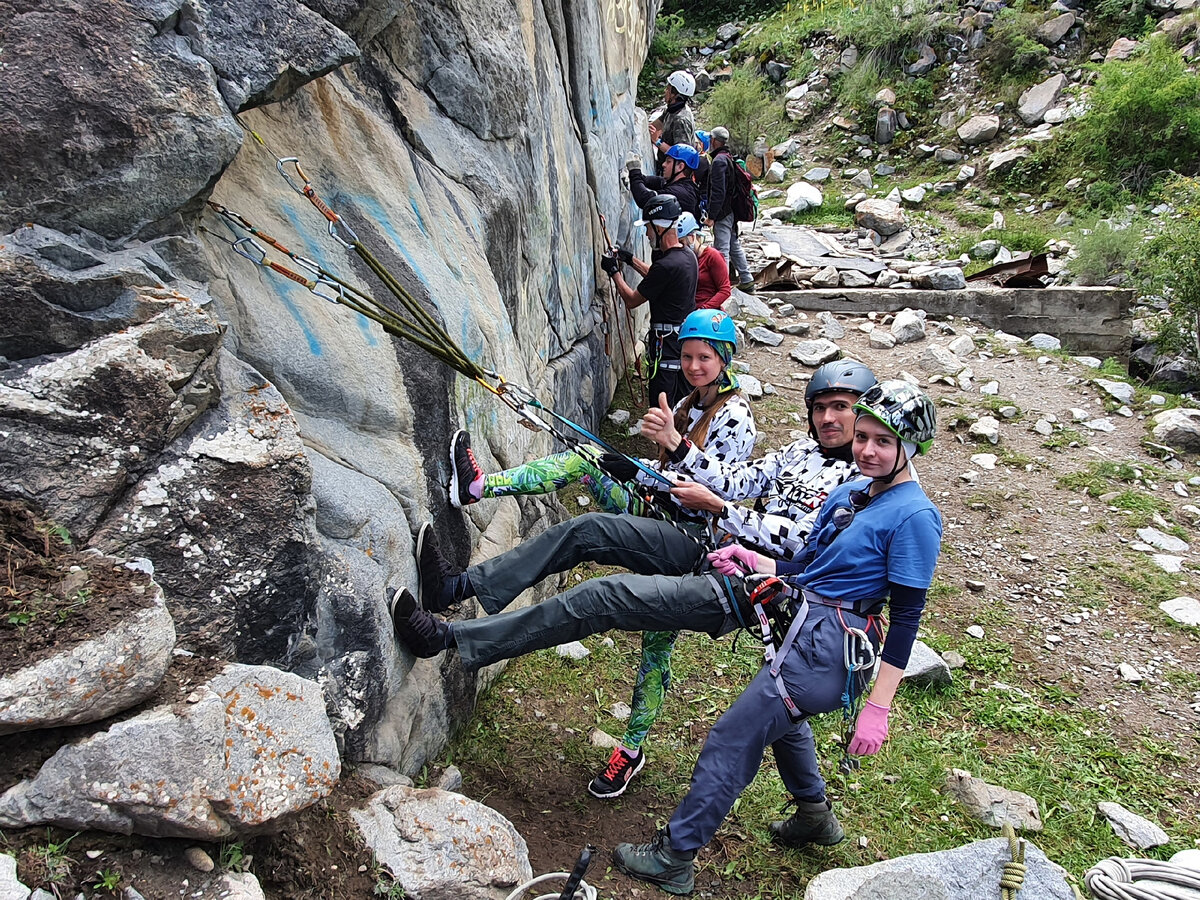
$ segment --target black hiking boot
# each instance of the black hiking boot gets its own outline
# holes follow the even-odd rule
[[[695,851],[679,852],[672,849],[666,828],[658,832],[653,840],[644,844],[619,843],[613,850],[613,860],[619,870],[630,876],[659,886],[666,892],[678,895],[689,894],[694,890],[694,869]]]
[[[431,523],[422,524],[418,534],[415,554],[418,573],[418,595],[421,608],[427,612],[436,613],[443,612],[460,599],[459,589],[462,573],[445,560],[441,553],[437,538]]]
[[[810,844],[828,846],[836,844],[845,839],[845,833],[837,818],[832,811],[832,805],[827,799],[817,802],[798,801],[793,799],[788,803],[796,805],[796,810],[787,820],[769,823],[769,831],[773,840],[786,846],[797,848]]]
[[[393,589],[388,591],[388,600],[393,622],[394,633],[400,642],[418,658],[430,658],[449,648],[453,642],[449,625],[420,608],[412,594],[406,588],[397,591]]]

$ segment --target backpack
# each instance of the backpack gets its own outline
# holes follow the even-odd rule
[[[741,160],[735,160],[731,157],[729,180],[730,207],[737,222],[753,222],[757,218],[758,200],[750,174],[745,170],[745,163]]]

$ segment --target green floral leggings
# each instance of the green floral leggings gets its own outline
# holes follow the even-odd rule
[[[596,463],[599,453],[592,448],[583,448],[580,452],[571,451],[561,452],[497,473],[485,475],[482,496],[486,498],[520,495],[552,493],[572,483],[582,483],[600,507],[608,513],[642,515],[645,505],[628,485],[609,476]],[[670,660],[679,631],[652,631],[643,633],[641,658],[634,689],[630,719],[621,743],[630,751],[639,750],[661,709],[671,678]]]

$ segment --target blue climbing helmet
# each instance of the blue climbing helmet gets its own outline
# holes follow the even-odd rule
[[[737,375],[732,366],[732,358],[737,348],[737,333],[733,320],[725,313],[718,309],[697,309],[688,315],[680,326],[679,337],[680,343],[693,339],[703,340],[715,350],[725,366],[717,379],[718,393],[737,390],[739,386]]]
[[[711,342],[716,341],[727,342],[737,346],[736,328],[732,319],[720,309],[697,309],[686,317],[680,327],[679,336],[680,342],[690,339],[699,339]],[[690,213],[683,214],[690,217]]]
[[[681,239],[698,230],[700,226],[692,212],[684,211],[678,220],[676,226],[678,235]]]
[[[706,154],[710,149],[711,141],[710,134],[705,131],[699,130],[695,132],[696,138],[700,141]]]
[[[690,169],[694,170],[698,168],[699,164],[699,154],[697,150],[688,144],[683,143],[679,143],[670,147],[666,154],[669,157],[684,163]]]

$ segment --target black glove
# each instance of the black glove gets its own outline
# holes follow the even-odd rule
[[[620,268],[620,264],[616,258],[608,253],[601,256],[601,269],[611,277],[615,276],[618,272]]]
[[[630,251],[619,247],[615,252],[616,257],[624,264],[629,265],[633,264],[634,256]]]
[[[635,478],[638,468],[634,462],[627,457],[614,453],[603,453],[600,458],[599,464],[602,469],[611,476],[621,481],[629,481]]]

